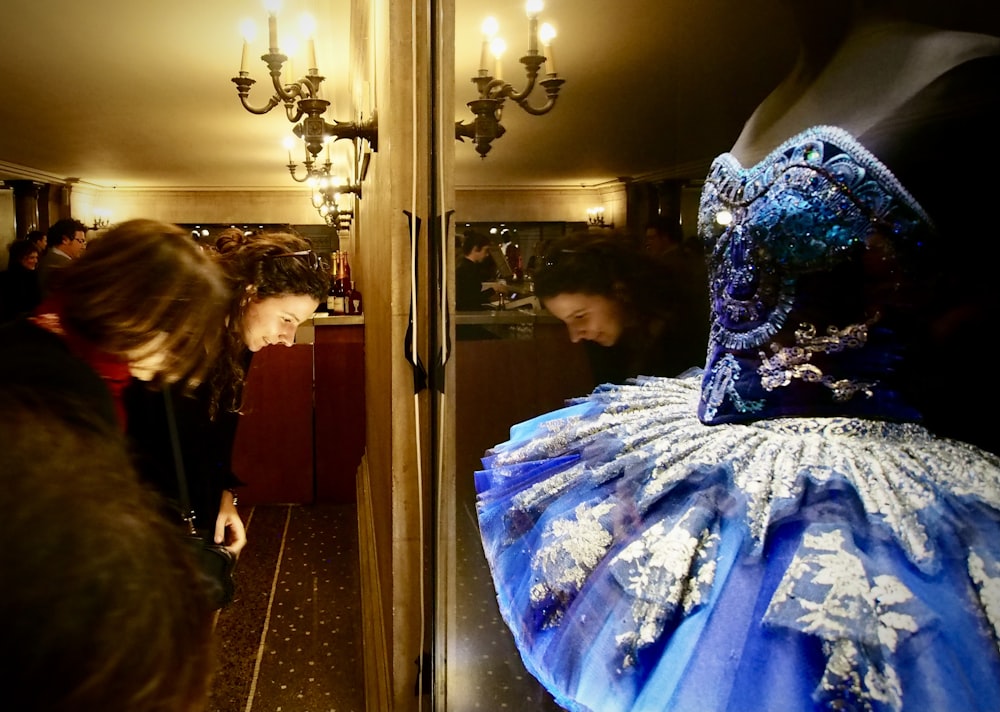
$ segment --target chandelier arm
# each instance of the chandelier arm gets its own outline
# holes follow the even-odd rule
[[[303,91],[299,80],[287,85],[283,83],[281,69],[286,57],[279,54],[269,54],[262,57],[268,65],[270,78],[271,77],[272,85],[277,95],[286,105],[294,103],[297,98],[303,97]]]
[[[280,98],[276,96],[272,96],[266,105],[262,107],[253,107],[248,102],[248,97],[242,94],[240,98],[242,106],[250,113],[260,115],[266,114],[281,102]]]
[[[545,57],[534,53],[530,53],[522,57],[518,60],[524,65],[527,83],[523,90],[519,92],[515,91],[511,86],[508,90],[505,86],[505,94],[520,105],[531,94],[535,87],[541,64],[545,61]]]
[[[542,81],[541,84],[546,90],[547,100],[545,104],[539,107],[535,107],[530,105],[526,98],[521,100],[512,97],[517,104],[527,113],[533,115],[542,115],[548,113],[555,106],[559,93],[561,87],[565,80],[557,78],[549,78]]]
[[[285,102],[286,118],[292,123],[296,123],[304,116],[305,112],[297,105]]]
[[[519,92],[514,90],[513,86],[509,84],[505,85],[499,94],[502,97],[509,98],[519,104],[527,100],[528,96],[532,93],[536,85],[536,77],[529,75],[527,85]]]
[[[248,101],[249,95],[252,86],[257,81],[249,77],[247,73],[241,72],[239,76],[230,79],[236,86],[239,98],[243,107],[250,113],[260,115],[267,113],[281,102],[280,97],[276,95],[271,97],[269,101],[265,106],[259,107],[252,106]]]
[[[554,108],[557,98],[556,96],[550,96],[545,104],[539,107],[532,106],[528,100],[517,101],[516,103],[528,114],[538,116],[546,114]]]
[[[312,172],[307,164],[306,166],[306,174],[300,179],[296,174],[298,165],[291,161],[287,166],[287,167],[293,180],[300,183],[304,183],[312,176]]]

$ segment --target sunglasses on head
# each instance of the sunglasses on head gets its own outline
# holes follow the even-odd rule
[[[313,250],[303,250],[301,251],[275,254],[266,256],[267,259],[275,259],[292,257],[297,258],[301,258],[305,260],[311,269],[319,271],[325,268],[323,262]]]

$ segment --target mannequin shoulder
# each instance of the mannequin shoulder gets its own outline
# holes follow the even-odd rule
[[[744,167],[756,163],[786,139],[810,127],[822,124],[836,125],[857,136],[882,123],[918,94],[947,73],[971,61],[987,57],[1000,57],[1000,37],[977,33],[947,30],[906,22],[887,22],[860,26],[848,35],[823,68],[798,68],[763,101],[746,123],[731,152]]]

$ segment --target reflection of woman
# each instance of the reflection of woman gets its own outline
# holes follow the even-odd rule
[[[305,239],[288,233],[267,233],[250,236],[236,235],[219,244],[220,253],[214,258],[224,271],[231,295],[221,351],[206,379],[189,398],[179,392],[172,400],[196,526],[237,554],[246,543],[245,529],[237,511],[234,489],[242,484],[231,469],[231,455],[246,378],[252,354],[269,345],[292,346],[298,326],[310,317],[329,289],[329,275]],[[163,395],[134,383],[128,390],[129,432],[139,454],[142,474],[173,501],[179,496]]]
[[[584,341],[596,383],[624,383],[627,378],[639,375],[676,376],[688,368],[703,366],[708,322],[707,299],[701,262],[668,262],[651,259],[629,236],[615,234],[594,235],[580,232],[557,239],[547,248],[545,259],[534,275],[534,292],[546,309],[566,324],[571,342]]]
[[[977,209],[998,195],[1000,172],[974,150],[1000,121],[1000,39],[941,31],[876,16],[862,16],[835,50],[810,53],[748,123],[733,151],[715,160],[702,193],[698,230],[710,252],[711,331],[706,369],[698,379],[641,379],[633,385],[603,387],[567,408],[513,428],[511,440],[491,450],[477,479],[480,528],[503,614],[526,664],[561,704],[572,710],[996,710],[1000,702],[1000,458],[963,442],[934,435],[921,422],[945,424],[954,438],[976,438],[984,432],[969,416],[993,401],[995,386],[980,370],[985,344],[962,340],[969,333],[988,334],[996,316],[993,235],[975,227]],[[802,14],[804,39],[821,41],[841,17],[841,3],[791,3]]]

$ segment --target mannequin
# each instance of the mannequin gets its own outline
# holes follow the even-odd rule
[[[789,0],[804,42],[798,64],[749,119],[731,151],[714,160],[702,190],[697,227],[708,256],[711,327],[704,371],[694,376],[636,379],[625,385],[605,385],[562,409],[511,428],[511,439],[489,450],[476,477],[480,529],[502,612],[527,667],[565,708],[578,712],[856,710],[907,712],[1000,709],[1000,604],[990,592],[1000,590],[1000,460],[989,406],[1000,401],[990,339],[1000,314],[996,285],[1000,238],[991,216],[1000,185],[991,147],[1000,116],[1000,38],[921,26],[876,3]]]

